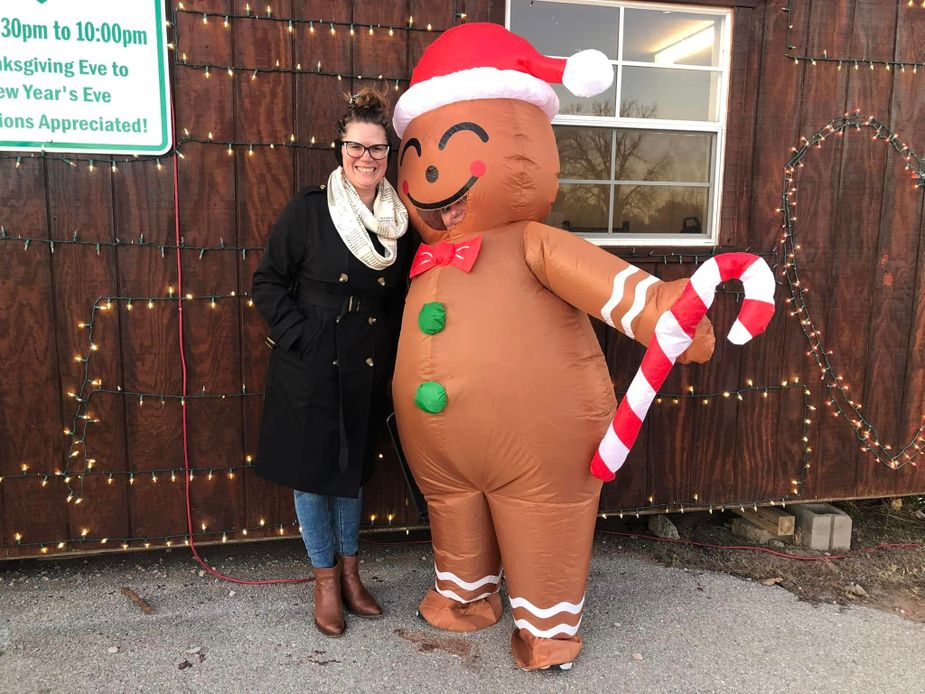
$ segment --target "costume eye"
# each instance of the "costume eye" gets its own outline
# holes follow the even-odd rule
[[[399,166],[403,161],[405,154],[410,147],[415,149],[417,153],[418,157],[420,157],[422,151],[420,142],[415,138],[411,138],[406,141],[402,148],[402,149],[399,161]]]
[[[475,133],[480,139],[484,143],[488,142],[489,138],[488,134],[482,127],[475,123],[471,122],[460,122],[448,128],[441,138],[438,144],[438,149],[443,150],[446,146],[450,138],[457,133],[465,131],[470,131]]]

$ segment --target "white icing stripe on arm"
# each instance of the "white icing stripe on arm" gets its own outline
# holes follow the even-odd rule
[[[623,331],[629,338],[634,338],[634,333],[631,326],[632,321],[640,314],[645,305],[646,291],[649,286],[659,281],[657,277],[651,276],[642,280],[636,285],[634,299],[633,303],[629,310],[625,313],[621,320]]]
[[[624,295],[626,282],[630,276],[636,273],[638,269],[632,266],[629,266],[618,273],[614,276],[612,294],[601,310],[601,314],[604,321],[612,327],[616,327],[611,317],[612,313]]]
[[[503,572],[499,572],[499,574],[494,576],[490,575],[482,578],[474,582],[468,582],[463,580],[456,575],[450,572],[443,572],[439,571],[435,563],[434,570],[438,579],[451,582],[466,590],[474,590],[489,583],[499,583]]]
[[[510,598],[510,603],[512,608],[522,608],[527,610],[538,618],[547,618],[559,613],[566,612],[572,614],[578,614],[583,608],[585,598],[583,597],[579,603],[571,603],[566,601],[560,602],[548,608],[539,608],[526,599],[519,597]]]

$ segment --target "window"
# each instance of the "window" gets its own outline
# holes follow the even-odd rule
[[[598,245],[637,245],[708,246],[717,243],[729,73],[731,11],[695,6],[609,0],[508,0],[508,29],[528,39],[543,54],[565,58],[584,48],[597,48],[609,57],[616,75],[612,88],[590,99],[573,97],[561,85],[553,85],[560,99],[559,115],[552,121],[561,161],[560,190],[546,223],[579,233]]]

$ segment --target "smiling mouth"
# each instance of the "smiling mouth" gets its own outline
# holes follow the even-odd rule
[[[464,196],[479,179],[475,176],[471,176],[467,182],[456,192],[448,198],[434,203],[425,203],[417,201],[409,192],[408,198],[416,208],[423,210],[438,210],[452,204]]]

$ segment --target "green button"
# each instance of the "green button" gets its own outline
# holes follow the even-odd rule
[[[418,323],[421,330],[428,335],[432,335],[440,332],[444,330],[446,323],[446,312],[444,304],[439,302],[432,302],[423,305],[418,316]]]
[[[445,388],[439,383],[431,381],[420,384],[417,389],[415,396],[415,404],[423,411],[430,414],[436,414],[441,412],[446,408],[447,402],[447,396]]]

